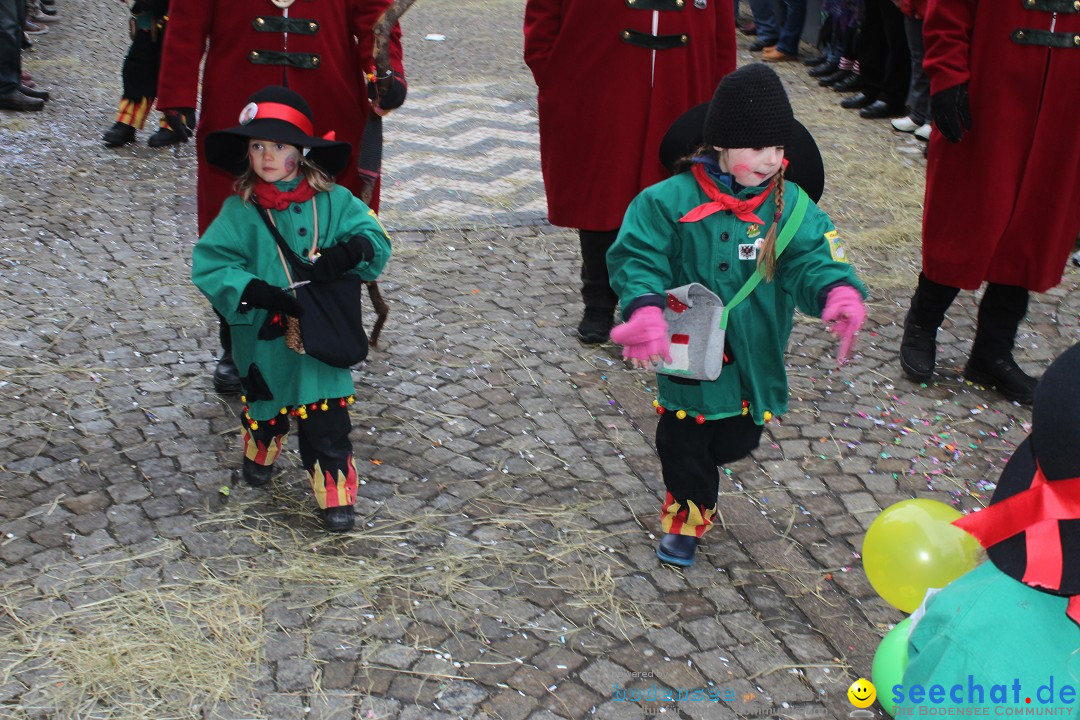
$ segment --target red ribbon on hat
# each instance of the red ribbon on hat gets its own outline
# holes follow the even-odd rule
[[[1058,521],[1080,519],[1080,477],[1049,482],[1036,461],[1036,470],[1030,488],[974,513],[961,517],[952,523],[975,537],[986,549],[1021,532],[1025,533],[1027,565],[1022,581],[1026,584],[1053,590],[1060,590],[1063,568],[1063,555]],[[1080,625],[1080,596],[1072,596],[1069,601],[1067,615]]]
[[[295,126],[307,135],[313,136],[313,125],[306,115],[292,107],[281,103],[264,102],[257,104],[256,114],[253,119],[273,119],[285,121]]]

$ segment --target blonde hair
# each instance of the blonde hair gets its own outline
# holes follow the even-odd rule
[[[758,256],[758,268],[766,282],[770,282],[774,276],[777,262],[776,249],[777,232],[784,206],[784,167],[782,164],[775,177],[775,186],[774,190],[776,205],[773,221],[767,233],[763,244]]]
[[[334,185],[334,180],[328,173],[302,155],[299,162],[299,172],[307,181],[310,186],[316,193],[330,190]],[[234,192],[246,203],[250,200],[259,177],[249,163],[247,167],[243,173],[239,175],[233,185]]]

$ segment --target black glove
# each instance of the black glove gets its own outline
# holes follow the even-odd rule
[[[366,262],[374,259],[374,249],[371,243],[366,237],[357,235],[346,241],[322,250],[312,267],[313,277],[316,282],[323,283],[332,282],[364,260]]]
[[[396,71],[391,70],[390,76],[378,79],[368,85],[369,99],[377,103],[379,108],[386,111],[392,110],[401,106],[406,98],[407,86],[404,76]]]
[[[243,292],[241,298],[241,312],[245,306],[256,307],[293,316],[298,318],[303,315],[303,309],[293,296],[281,288],[275,287],[258,278],[250,281]]]
[[[167,124],[172,131],[181,137],[184,143],[193,135],[196,123],[195,116],[195,112],[193,108],[169,108],[162,111]]]
[[[972,122],[969,103],[968,84],[964,83],[934,94],[931,99],[931,108],[934,121],[938,129],[946,138],[950,142],[955,143],[960,142],[965,131],[971,130]]]

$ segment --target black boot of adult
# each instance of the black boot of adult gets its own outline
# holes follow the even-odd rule
[[[273,473],[273,465],[260,465],[246,457],[244,457],[241,474],[244,481],[247,485],[254,487],[261,487],[267,485],[271,480]]]
[[[215,368],[213,375],[213,385],[216,392],[220,394],[239,394],[242,390],[239,371],[233,359],[231,350],[232,348],[231,335],[227,324],[222,316],[218,313],[219,327],[219,341],[224,351]]]
[[[353,529],[355,524],[355,512],[353,506],[349,505],[348,506],[330,507],[322,510],[323,524],[324,529],[330,532],[347,532]]]
[[[997,390],[1010,401],[1028,405],[1032,403],[1037,379],[1026,374],[1013,359],[1012,353],[1019,324],[1026,314],[1029,296],[1027,289],[1017,286],[1002,285],[990,283],[979,306],[976,334],[964,373],[965,380]]]
[[[920,383],[929,382],[933,376],[936,358],[936,334],[944,318],[944,314],[958,293],[959,289],[937,283],[920,273],[918,285],[905,320],[903,335],[900,348],[900,362],[902,370],[912,380]]]
[[[606,253],[617,237],[618,229],[607,231],[579,230],[579,239],[582,257],[581,279],[582,283],[582,297],[585,309],[577,330],[580,341],[589,344],[599,344],[607,341],[614,322],[614,310],[618,299],[610,288],[606,260]]]

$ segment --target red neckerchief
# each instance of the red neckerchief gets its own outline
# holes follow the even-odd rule
[[[1049,482],[1036,463],[1036,471],[1031,485],[1028,489],[976,512],[957,519],[952,523],[975,537],[983,547],[988,548],[1021,532],[1025,534],[1027,565],[1022,582],[1030,586],[1056,591],[1060,589],[1063,569],[1063,553],[1058,521],[1080,519],[1080,477]],[[1066,614],[1080,625],[1080,596],[1070,596]]]
[[[760,225],[766,224],[753,211],[760,207],[770,195],[776,183],[775,178],[760,194],[745,200],[728,195],[722,192],[708,175],[707,171],[702,164],[693,164],[692,172],[699,185],[710,201],[696,207],[680,218],[679,222],[696,222],[706,217],[722,210],[732,210],[740,220],[747,222],[754,222]]]
[[[301,178],[300,182],[295,189],[288,191],[281,191],[274,184],[258,179],[255,185],[253,194],[257,203],[263,208],[279,210],[284,210],[294,203],[301,203],[311,199],[315,193],[305,178]]]

